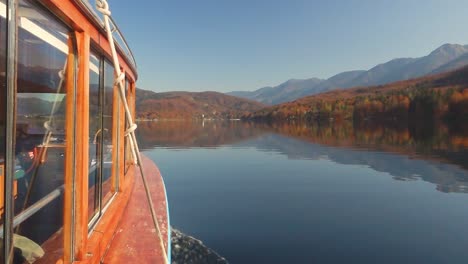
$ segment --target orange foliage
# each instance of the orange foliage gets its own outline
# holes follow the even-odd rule
[[[263,104],[249,100],[214,92],[203,92],[199,93],[191,92],[179,92],[157,93],[138,89],[137,94],[137,116],[141,119],[196,119],[209,118],[221,119],[240,118],[241,116],[260,109],[264,107]]]

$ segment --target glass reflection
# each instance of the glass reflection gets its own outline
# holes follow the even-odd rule
[[[15,216],[22,212],[27,212],[29,207],[44,198],[53,196],[52,202],[46,204],[37,212],[15,227],[15,235],[14,239],[15,255],[14,263],[32,262],[37,263],[52,263],[60,258],[63,246],[63,191],[65,160],[66,156],[65,145],[66,132],[65,128],[66,118],[67,96],[73,96],[74,92],[66,90],[67,63],[69,30],[34,3],[26,0],[19,2],[19,17],[17,67],[18,86],[17,91],[16,136],[15,153],[16,157],[15,182],[17,189],[15,197]]]
[[[112,175],[113,169],[113,153],[114,145],[113,147],[114,119],[114,69],[111,64],[104,60],[104,85],[103,108],[103,115],[102,144],[103,147],[102,152],[102,205],[104,206],[110,199],[114,190]],[[115,148],[117,151],[118,147],[116,144]]]
[[[99,181],[101,166],[100,158],[102,137],[101,114],[102,108],[100,88],[100,61],[96,55],[92,54],[90,55],[89,88],[89,96],[90,100],[89,105],[89,161],[89,176],[88,183],[89,181],[88,204],[88,219],[90,220],[99,212],[99,185]]]

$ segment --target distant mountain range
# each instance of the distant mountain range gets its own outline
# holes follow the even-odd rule
[[[450,71],[468,65],[468,45],[449,44],[445,44],[435,50],[426,56],[418,58],[400,58],[378,65],[367,71],[361,70],[340,73],[328,79],[320,79],[316,78],[306,79],[291,79],[284,83],[274,87],[265,87],[252,92],[246,91],[238,91],[227,93],[230,95],[250,99],[266,104],[278,104],[294,100],[299,98],[324,92],[339,88],[348,88],[360,86],[373,86],[386,84],[397,81],[411,79],[434,73],[440,73]]]
[[[363,87],[356,87],[348,89],[338,89],[304,97],[288,102],[270,106],[244,116],[245,119],[261,121],[281,121],[290,120],[313,121],[336,120],[351,120],[355,122],[364,122],[371,121],[375,123],[383,122],[404,124],[410,122],[428,120],[458,120],[457,123],[464,124],[461,120],[468,120],[468,65],[456,70],[443,73],[433,74],[408,80],[392,82],[388,84]]]
[[[141,119],[193,119],[212,118],[221,119],[238,118],[247,113],[259,110],[266,106],[261,103],[216,92],[173,92],[157,93],[141,89],[137,89],[136,107],[137,111],[137,117]]]

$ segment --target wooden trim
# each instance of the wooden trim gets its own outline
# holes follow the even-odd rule
[[[124,169],[123,176],[125,181],[127,177],[131,177],[133,176],[132,171],[133,173],[133,157],[130,142],[130,136],[125,137],[124,135],[124,144],[126,144],[126,148],[124,150],[125,155],[124,162]],[[126,85],[128,85],[125,95],[128,103],[131,114],[133,115],[133,109],[134,101],[131,99],[133,98],[132,93],[132,83],[130,80],[126,79]],[[126,128],[124,125],[124,130],[125,132]],[[124,114],[126,115],[125,110],[124,108]],[[128,120],[127,119],[125,115],[125,120]]]
[[[128,102],[130,111],[132,115],[133,120],[135,123],[136,113],[136,83],[132,81],[130,81],[129,85],[129,89],[127,97]]]
[[[118,121],[119,136],[118,140],[119,144],[119,149],[118,147],[119,155],[118,164],[120,165],[118,168],[118,175],[119,179],[118,180],[119,184],[117,189],[119,192],[123,191],[123,188],[125,184],[124,180],[125,180],[124,174],[125,170],[125,124],[125,110],[120,98],[119,91],[117,95],[118,95],[119,107],[119,123]],[[118,86],[117,89],[121,89]]]
[[[69,263],[73,256],[72,248],[73,242],[72,230],[74,221],[73,216],[74,212],[74,179],[75,169],[74,165],[75,155],[74,149],[75,137],[75,71],[75,53],[74,38],[71,33],[68,42],[69,52],[68,54],[66,70],[66,89],[67,93],[66,102],[66,119],[65,123],[66,133],[66,143],[65,168],[64,183],[65,187],[64,198],[64,212],[63,210],[64,218],[63,224],[64,244],[64,255],[63,259],[64,263]]]
[[[113,202],[111,203],[106,212],[96,226],[92,231],[87,243],[86,258],[73,263],[76,264],[96,264],[100,262],[111,242],[117,227],[121,219],[133,190],[135,179],[131,177],[123,192],[118,193],[115,197]]]
[[[111,58],[111,52],[109,43],[106,36],[100,32],[100,30],[94,25],[77,5],[74,1],[70,0],[66,1],[62,0],[42,0],[41,2],[45,5],[63,20],[71,27],[76,31],[81,32],[86,32],[89,34],[91,41],[97,44],[103,50],[105,57]],[[122,66],[128,74],[127,76],[133,81],[135,81],[137,77],[137,73],[133,71],[131,66],[127,62],[124,56],[119,55],[119,60]]]
[[[136,90],[136,85],[134,81],[129,80],[129,86],[127,94],[127,99],[133,120],[135,120],[135,110]],[[126,179],[135,177],[134,169],[135,165],[131,165],[127,172],[125,179],[126,177]],[[131,153],[129,153],[129,156],[133,158]],[[130,146],[129,148],[129,152],[131,152]]]
[[[75,255],[75,259],[81,260],[86,257],[86,249],[88,234],[88,198],[89,154],[89,71],[90,43],[90,36],[85,32],[80,33],[76,33],[78,50],[78,60],[79,66],[78,77],[77,110],[76,122],[77,126],[76,143],[76,173],[75,177],[76,191],[76,204],[75,209],[76,215],[74,231],[75,237],[74,245]]]

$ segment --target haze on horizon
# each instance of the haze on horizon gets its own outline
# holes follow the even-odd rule
[[[315,77],[327,78],[337,73],[350,70],[366,70],[378,64],[395,58],[423,56],[445,43],[468,44],[468,2],[460,0],[439,1],[435,0],[420,1],[416,0],[373,1],[369,0],[331,1],[298,0],[280,1],[255,0],[221,1],[207,0],[193,1],[135,1],[130,4],[119,1],[110,1],[111,11],[127,39],[137,60],[139,74],[138,87],[159,92],[179,90],[190,91],[212,91],[227,92],[237,90],[253,90],[266,86],[274,86],[292,78],[298,79]]]

